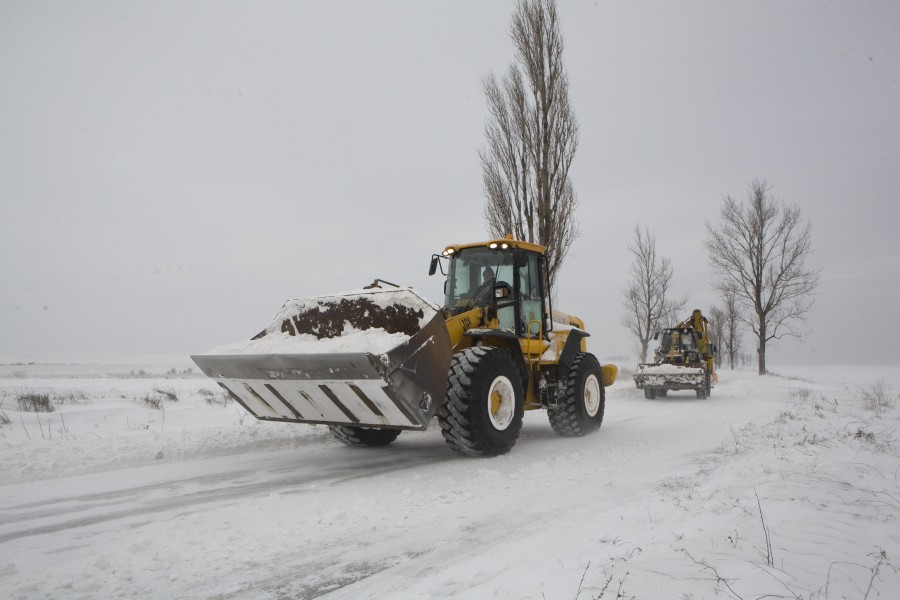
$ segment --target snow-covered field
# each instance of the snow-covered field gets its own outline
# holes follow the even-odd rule
[[[449,451],[436,427],[421,433],[404,432],[392,446],[379,449],[347,448],[331,438],[324,427],[257,422],[222,396],[212,380],[163,368],[29,365],[0,367],[0,589],[4,598],[465,598],[558,599],[775,598],[900,598],[900,367],[774,368],[780,375],[760,377],[749,371],[723,371],[710,399],[697,400],[690,391],[646,401],[626,373],[608,392],[605,423],[598,433],[581,439],[557,438],[542,411],[528,412],[519,442],[510,454],[492,459],[466,459]],[[53,412],[30,412],[25,405],[47,399],[56,406]]]

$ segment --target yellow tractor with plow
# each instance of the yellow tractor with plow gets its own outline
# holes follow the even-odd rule
[[[445,274],[443,306],[430,303],[411,288],[371,286],[354,292],[288,301],[267,328],[250,340],[217,348],[191,357],[204,373],[218,382],[240,404],[258,419],[328,425],[335,438],[350,446],[382,446],[392,443],[403,430],[424,430],[436,416],[448,447],[467,456],[493,456],[507,453],[517,442],[525,410],[546,409],[552,429],[561,436],[581,436],[600,428],[605,411],[605,388],[616,380],[616,365],[602,365],[586,348],[587,333],[581,319],[552,309],[543,246],[511,239],[495,239],[484,242],[447,246],[440,255],[433,255],[429,274]]]
[[[655,353],[654,363],[638,364],[638,371],[633,377],[638,389],[642,389],[647,399],[666,397],[669,391],[682,390],[694,390],[698,399],[705,399],[710,395],[713,385],[718,379],[715,369],[716,345],[711,343],[708,321],[699,309],[695,309],[689,318],[661,331],[653,337],[661,342]]]

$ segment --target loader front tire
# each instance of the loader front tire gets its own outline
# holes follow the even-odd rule
[[[580,353],[575,357],[565,379],[565,384],[557,405],[548,407],[548,416],[553,430],[559,435],[566,437],[576,437],[585,435],[598,429],[602,423],[605,407],[605,393],[601,368],[595,356],[589,353]]]
[[[330,425],[329,430],[336,439],[345,445],[357,447],[375,447],[386,446],[395,440],[402,431],[398,429],[367,428],[337,425]]]
[[[520,374],[510,353],[501,347],[477,346],[462,350],[453,356],[449,373],[447,397],[437,414],[444,440],[452,450],[469,456],[486,457],[505,454],[515,445],[521,428],[524,411],[524,395]]]

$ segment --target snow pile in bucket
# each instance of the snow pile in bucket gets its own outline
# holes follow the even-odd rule
[[[232,354],[299,354],[368,352],[374,354],[385,353],[406,341],[434,318],[439,308],[422,297],[410,288],[357,290],[325,296],[288,300],[265,331],[253,339],[214,348],[203,354],[211,355]]]

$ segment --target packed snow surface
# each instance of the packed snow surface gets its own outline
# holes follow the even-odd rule
[[[582,438],[558,438],[543,411],[528,411],[518,443],[509,454],[491,459],[467,459],[450,452],[435,426],[424,432],[405,432],[389,447],[368,449],[343,447],[321,426],[256,422],[209,381],[186,372],[143,369],[120,375],[104,368],[67,375],[63,367],[0,366],[0,581],[4,598],[404,599],[497,598],[546,600],[709,598],[891,599],[900,591],[900,398],[900,367],[785,368],[770,376],[724,369],[710,399],[698,400],[693,392],[673,392],[663,399],[646,400],[628,376],[607,389],[605,421],[599,432]],[[33,412],[46,398],[54,412]]]
[[[340,336],[320,338],[310,334],[292,334],[282,332],[282,323],[297,315],[345,300],[352,302],[364,299],[371,301],[377,308],[386,309],[397,305],[420,311],[419,328],[423,327],[434,318],[438,308],[409,287],[396,289],[355,290],[331,295],[288,300],[266,329],[266,335],[258,339],[242,341],[216,347],[204,353],[209,355],[346,353],[368,352],[376,355],[387,352],[408,340],[410,336],[401,332],[390,333],[379,327],[360,329],[346,323]]]

